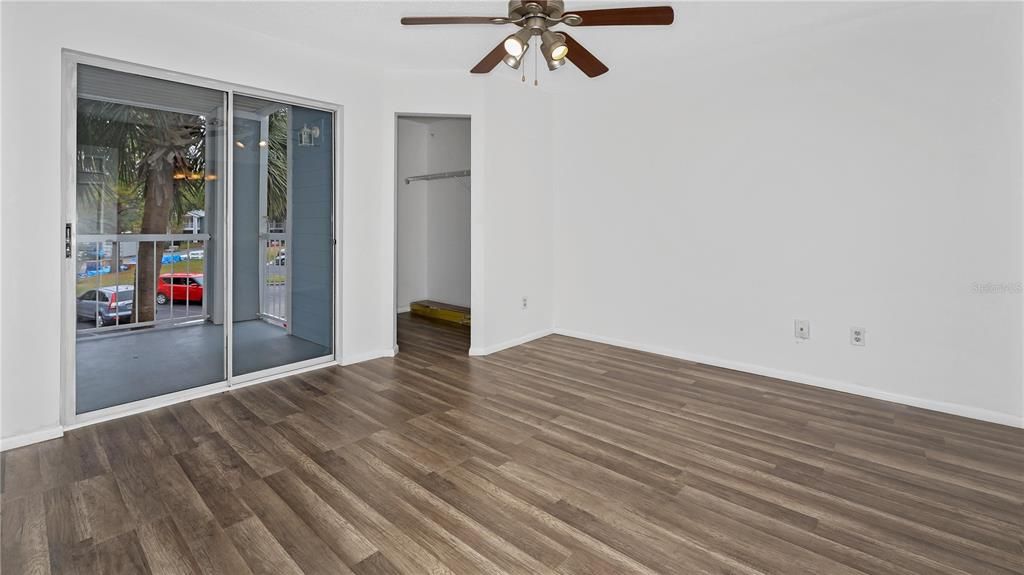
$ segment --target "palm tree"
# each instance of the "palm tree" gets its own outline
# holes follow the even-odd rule
[[[116,183],[97,182],[84,188],[90,200],[99,203],[114,199],[117,205],[118,223],[116,233],[166,234],[179,227],[187,211],[205,208],[207,179],[206,166],[208,117],[200,115],[165,111],[118,103],[80,99],[78,106],[78,145],[115,149],[118,157]],[[269,115],[268,170],[266,175],[268,194],[268,219],[280,222],[286,219],[288,178],[287,170],[288,108],[283,108]],[[140,242],[137,257],[134,305],[135,322],[152,321],[155,317],[155,281],[167,242]]]
[[[269,139],[268,144],[268,212],[267,216],[270,221],[281,222],[286,220],[288,176],[287,172],[288,114],[287,109],[282,109],[269,115],[268,122]]]
[[[138,230],[124,228],[119,218],[117,232],[136,232],[144,234],[167,234],[173,221],[178,222],[188,210],[203,206],[206,136],[206,120],[203,116],[158,110],[110,102],[80,99],[77,125],[79,145],[95,146],[116,150],[118,161],[115,186],[99,183],[85,187],[91,201],[104,202],[114,195],[119,215],[142,206]],[[134,312],[136,322],[155,320],[155,272],[166,246],[166,242],[140,242],[138,247]]]

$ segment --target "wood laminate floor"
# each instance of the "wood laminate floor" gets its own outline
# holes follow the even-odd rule
[[[770,573],[787,574],[907,573],[1024,574],[1024,431],[560,336],[548,337],[483,358],[467,358],[468,330],[401,316],[399,357],[303,374],[69,432],[65,437],[3,454],[2,573],[328,574],[623,573]]]

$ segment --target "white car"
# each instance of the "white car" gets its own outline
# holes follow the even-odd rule
[[[188,252],[188,259],[193,260],[200,260],[204,259],[204,250],[193,250]]]

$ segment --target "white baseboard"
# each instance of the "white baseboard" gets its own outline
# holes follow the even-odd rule
[[[31,432],[0,439],[0,451],[5,451],[52,439],[63,436],[64,431],[61,426],[55,426]]]
[[[396,311],[396,314],[406,313],[411,311],[411,307],[407,305],[407,306],[398,307]]]
[[[757,365],[652,346],[565,329],[555,328],[552,333],[566,336],[704,364],[793,382],[877,399],[1013,427],[1024,428],[1024,418],[1004,413],[964,405],[926,399],[883,391],[878,389],[836,380],[801,373],[775,369]]]
[[[482,356],[494,353],[541,338],[554,333],[552,329],[544,329],[516,338],[497,344],[489,346],[477,347],[471,347],[468,353],[471,356]]]
[[[341,359],[340,364],[345,366],[385,357],[395,357],[397,346],[394,347],[382,350],[379,350],[346,356]]]

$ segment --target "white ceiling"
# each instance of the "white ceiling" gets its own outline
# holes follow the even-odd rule
[[[394,2],[386,1],[233,3],[205,4],[199,9],[212,20],[264,36],[326,52],[338,58],[396,70],[440,70],[467,71],[515,28],[509,25],[400,26],[399,21],[402,16],[467,15],[506,15],[507,2],[500,0],[468,2]],[[812,27],[846,20],[895,6],[889,2],[671,2],[675,10],[675,24],[667,27],[614,27],[576,28],[572,35],[615,71],[627,68],[630,73],[656,72],[708,52],[727,50],[743,44],[753,43]],[[569,10],[635,5],[662,5],[666,2],[600,2],[568,0]],[[568,66],[555,73],[582,75]],[[518,74],[500,66],[495,73]]]

